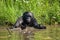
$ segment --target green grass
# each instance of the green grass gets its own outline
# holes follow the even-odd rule
[[[15,22],[19,16],[21,16],[25,11],[29,11],[33,13],[38,22],[38,23],[45,24],[53,24],[54,22],[54,25],[56,21],[59,25],[60,21],[60,1],[58,0],[0,0],[0,25],[2,25],[7,21],[8,22],[15,23]]]

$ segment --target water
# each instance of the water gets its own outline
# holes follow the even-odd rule
[[[60,40],[60,34],[59,36],[60,32],[60,25],[53,25],[51,26],[47,25],[47,29],[41,30],[43,29],[38,30],[40,29],[35,29],[31,27],[27,27],[26,29],[22,30],[20,28],[16,28],[15,30],[15,28],[11,30],[10,29],[10,34],[6,28],[9,26],[0,26],[0,40]]]

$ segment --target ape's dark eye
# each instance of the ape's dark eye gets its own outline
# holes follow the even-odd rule
[[[32,17],[30,15],[26,15],[28,17]]]
[[[29,17],[31,17],[30,15]]]

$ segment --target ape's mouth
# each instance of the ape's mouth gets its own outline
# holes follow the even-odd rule
[[[31,19],[27,19],[26,18],[27,22],[31,22]]]

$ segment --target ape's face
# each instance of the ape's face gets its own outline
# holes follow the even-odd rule
[[[26,16],[26,21],[30,23],[31,21],[31,17],[29,15],[27,18]]]
[[[32,13],[29,13],[25,15],[25,19],[27,22],[31,22],[32,17]]]
[[[30,23],[32,18],[33,18],[33,14],[29,12],[27,12],[23,14],[23,18],[25,22]]]

